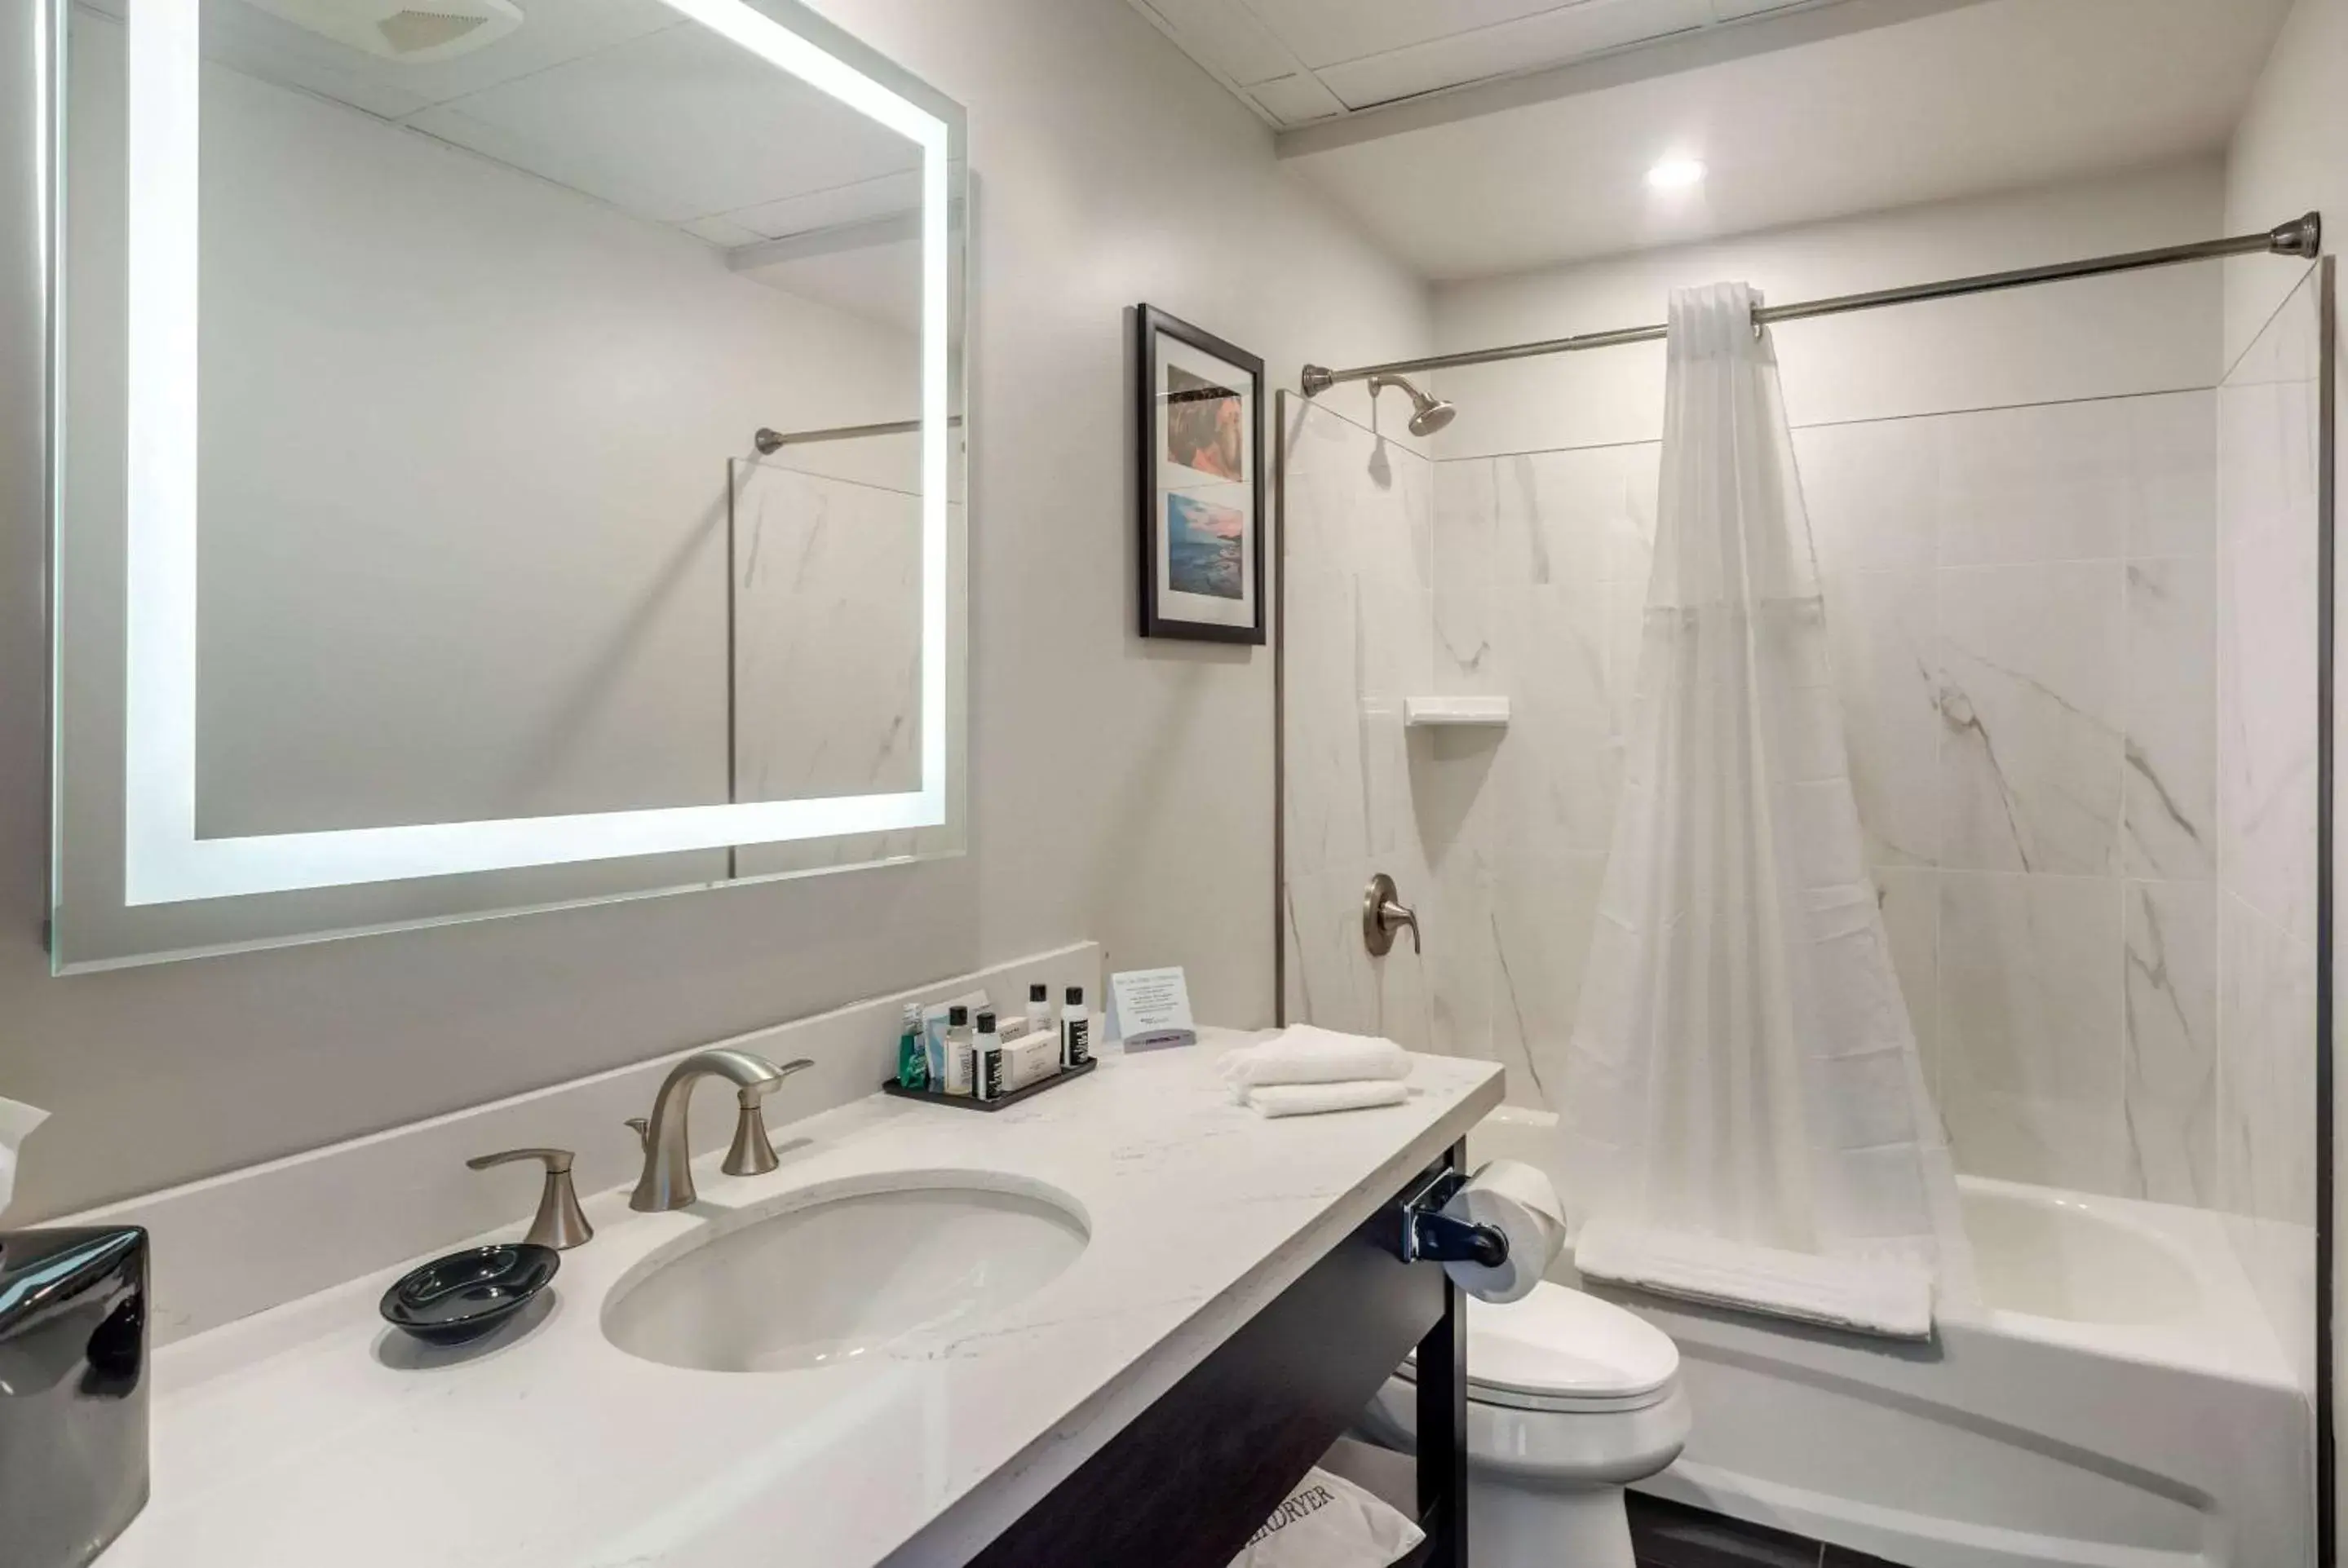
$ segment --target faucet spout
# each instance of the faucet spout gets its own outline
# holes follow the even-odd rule
[[[788,1076],[814,1065],[804,1058],[779,1066],[752,1052],[723,1047],[693,1054],[672,1070],[659,1089],[644,1140],[644,1164],[629,1205],[639,1212],[663,1212],[689,1206],[697,1198],[690,1167],[692,1151],[687,1122],[692,1090],[705,1078],[720,1077],[736,1087],[739,1112],[736,1139],[723,1168],[730,1174],[757,1173],[776,1168],[775,1157],[763,1128],[763,1099]]]

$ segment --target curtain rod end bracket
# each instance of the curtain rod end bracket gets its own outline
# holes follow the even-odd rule
[[[2322,220],[2320,212],[2312,210],[2296,220],[2278,226],[2269,232],[2270,251],[2274,254],[2313,260],[2322,252]]]
[[[1316,397],[1334,384],[1335,377],[1327,367],[1316,364],[1307,364],[1303,368],[1301,382],[1303,395],[1308,398]]]

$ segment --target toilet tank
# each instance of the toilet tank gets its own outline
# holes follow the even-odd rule
[[[1570,1217],[1572,1194],[1563,1174],[1558,1116],[1551,1112],[1506,1104],[1493,1110],[1468,1132],[1468,1161],[1471,1171],[1492,1160],[1507,1159],[1529,1164],[1549,1175]],[[1577,1288],[1581,1281],[1571,1266],[1570,1241],[1544,1275],[1549,1281]]]
[[[1471,1130],[1468,1138],[1468,1163],[1471,1170],[1495,1159],[1520,1161],[1542,1171],[1563,1188],[1560,1174],[1558,1118],[1554,1112],[1504,1104],[1491,1112]]]

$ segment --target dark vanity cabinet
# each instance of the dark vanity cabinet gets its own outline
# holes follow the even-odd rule
[[[1402,1263],[1395,1251],[1397,1197],[1347,1236],[973,1561],[983,1568],[1225,1568],[1308,1469],[1344,1434],[1407,1354],[1417,1351],[1418,1504],[1426,1540],[1409,1561],[1412,1568],[1467,1568],[1465,1326],[1461,1294],[1437,1265]],[[1464,1145],[1448,1151],[1426,1174],[1465,1164]],[[1425,1186],[1425,1173],[1407,1184],[1406,1193]]]

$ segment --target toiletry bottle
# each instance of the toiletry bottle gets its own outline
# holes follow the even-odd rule
[[[945,1071],[942,1088],[947,1095],[968,1096],[973,1093],[973,1035],[968,1007],[957,1005],[950,1009],[944,1050]]]
[[[1037,982],[1030,984],[1025,1027],[1020,1033],[1025,1033],[1055,1028],[1047,983]],[[1017,1035],[1009,1037],[1015,1040]]]
[[[1085,1006],[1083,987],[1069,987],[1066,992],[1066,999],[1059,1015],[1060,1052],[1062,1071],[1071,1070],[1084,1065],[1090,1061],[1088,1013]]]
[[[997,1029],[996,1015],[990,1010],[978,1014],[973,1046],[973,1092],[977,1099],[989,1102],[999,1098],[1004,1091],[1004,1064],[1002,1042]]]
[[[918,1091],[926,1088],[930,1080],[920,1003],[909,1002],[902,1008],[897,1061],[896,1081],[901,1088]]]
[[[928,1088],[932,1091],[942,1092],[946,1079],[945,1036],[950,1009],[944,1004],[933,1003],[922,1009],[923,1041]]]

